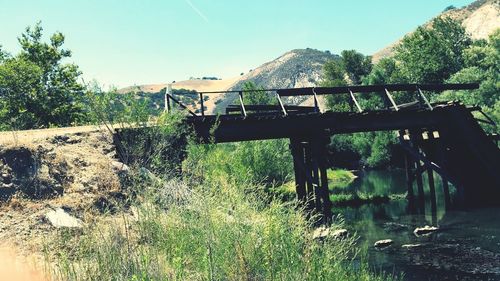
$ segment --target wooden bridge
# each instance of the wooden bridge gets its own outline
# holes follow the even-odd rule
[[[498,135],[488,136],[477,122],[484,122],[494,125],[493,121],[483,114],[486,119],[476,119],[471,111],[481,111],[476,107],[469,108],[457,101],[453,102],[430,103],[425,94],[429,91],[436,92],[447,90],[472,90],[478,88],[478,84],[435,84],[431,85],[399,84],[397,85],[385,85],[281,89],[263,90],[275,97],[276,105],[252,105],[244,103],[244,95],[251,94],[243,91],[209,92],[199,93],[200,113],[196,114],[170,94],[166,96],[167,109],[181,108],[190,114],[186,120],[194,129],[201,142],[214,142],[218,143],[285,138],[290,139],[290,145],[295,171],[296,190],[298,198],[329,217],[331,208],[326,171],[328,167],[326,148],[332,135],[349,133],[375,131],[397,131],[400,142],[406,152],[406,167],[408,182],[408,196],[410,200],[415,199],[423,209],[424,193],[422,178],[424,172],[428,173],[430,194],[433,211],[436,207],[436,197],[433,172],[439,174],[443,182],[446,206],[450,206],[450,199],[448,183],[452,183],[458,191],[457,201],[468,206],[481,206],[500,203],[500,151],[497,144]],[[209,115],[204,113],[204,96],[222,92],[233,96],[237,104],[227,106],[225,114]],[[318,97],[321,95],[345,95],[349,110],[342,112],[320,111]],[[365,110],[357,99],[361,95],[381,95],[383,102],[378,110]],[[286,105],[286,98],[298,96],[313,96],[314,107]],[[407,100],[405,104],[397,104],[395,100]]]

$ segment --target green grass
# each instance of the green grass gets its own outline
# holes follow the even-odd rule
[[[268,201],[245,191],[256,186],[236,186],[230,179],[221,178],[192,188],[179,181],[146,181],[137,183],[136,190],[142,190],[134,204],[139,215],[138,220],[133,220],[130,215],[104,219],[80,232],[70,233],[62,231],[60,237],[48,246],[52,250],[46,254],[56,266],[53,273],[56,279],[67,280],[351,280],[390,280],[389,276],[372,273],[366,263],[354,265],[353,258],[360,254],[355,248],[355,237],[340,241],[329,239],[320,242],[312,239],[312,220],[307,219],[296,205],[279,201]],[[333,224],[333,228],[343,227],[341,224]]]
[[[340,188],[344,188],[348,186],[353,182],[356,177],[351,171],[340,169],[338,169],[334,170],[330,169],[328,170],[327,171],[327,176],[329,183],[329,188],[331,189]]]

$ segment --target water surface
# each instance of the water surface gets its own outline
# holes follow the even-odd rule
[[[405,280],[500,280],[500,208],[445,211],[442,187],[439,176],[435,175],[437,202],[436,212],[431,211],[430,199],[426,198],[425,212],[417,213],[409,209],[407,200],[394,200],[384,204],[367,204],[357,208],[334,208],[334,213],[343,215],[348,229],[360,236],[359,244],[368,249],[368,258],[371,265],[377,270],[382,270],[398,274],[402,272]],[[348,188],[349,190],[378,195],[401,194],[406,193],[406,178],[403,170],[371,171],[362,173]],[[439,227],[439,231],[428,236],[418,237],[413,233],[414,229],[426,225]],[[380,250],[373,247],[375,242],[384,239],[392,239],[394,244],[388,248]],[[426,183],[424,187],[428,195],[428,187]],[[428,179],[424,177],[424,184]]]

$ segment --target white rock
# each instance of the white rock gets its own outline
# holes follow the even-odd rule
[[[439,228],[431,226],[426,225],[426,226],[418,228],[417,227],[414,231],[414,233],[417,237],[419,236],[428,235],[439,230]]]
[[[348,234],[348,232],[346,229],[342,229],[332,230],[331,229],[324,226],[320,226],[320,227],[315,229],[313,233],[313,239],[320,239],[324,238],[329,237],[336,239],[341,239],[345,238]]]
[[[120,172],[127,172],[129,171],[129,167],[125,164],[121,162],[117,161],[112,161],[112,163],[111,163],[114,170]]]
[[[374,247],[379,248],[384,248],[389,246],[393,244],[393,240],[389,239],[386,239],[377,241],[374,243]]]
[[[52,225],[57,228],[67,227],[68,228],[81,228],[82,226],[82,221],[70,215],[61,208],[57,208],[57,209],[49,211],[49,212],[45,214],[45,219]]]

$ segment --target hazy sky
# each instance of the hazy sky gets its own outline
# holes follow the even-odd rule
[[[66,47],[74,52],[71,60],[79,65],[86,80],[95,79],[105,85],[125,86],[137,84],[160,83],[202,76],[233,77],[256,67],[292,49],[307,47],[339,53],[345,49],[355,49],[369,55],[387,45],[439,13],[450,4],[459,7],[469,4],[472,0],[315,0],[151,0],[0,0],[0,45],[14,55],[19,49],[17,39],[26,26],[42,21],[46,37],[56,31],[61,31],[66,37]]]

